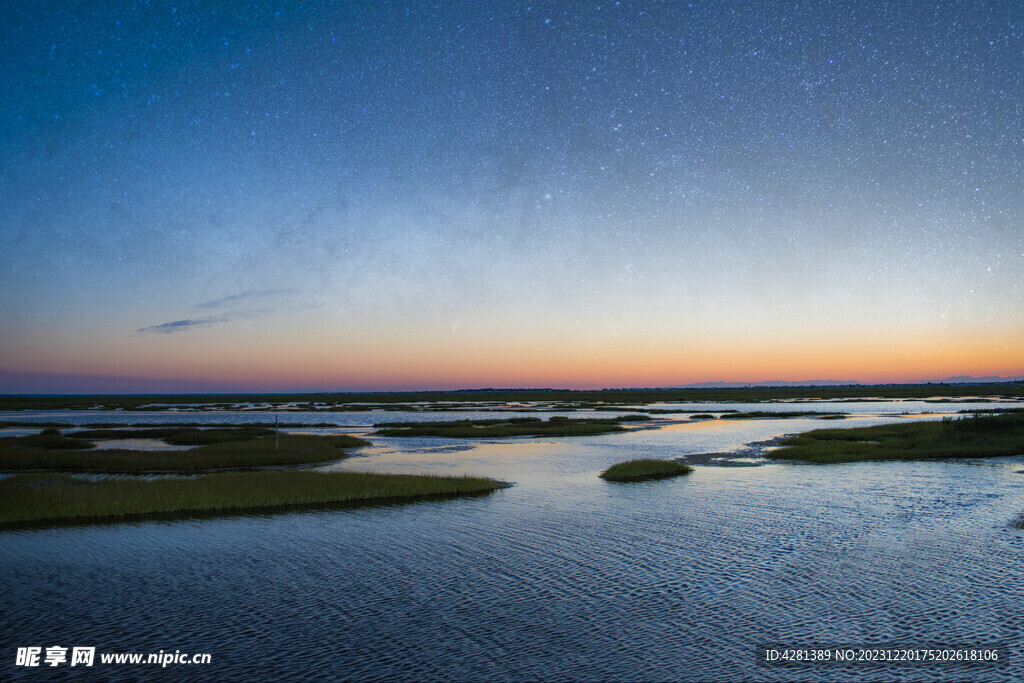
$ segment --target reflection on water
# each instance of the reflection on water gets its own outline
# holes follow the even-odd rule
[[[481,443],[441,439],[380,439],[332,468],[382,471],[490,474],[517,484],[484,498],[341,510],[0,533],[0,650],[0,678],[39,679],[39,671],[14,670],[13,651],[27,645],[96,645],[99,651],[212,652],[214,663],[204,671],[132,669],[132,677],[248,679],[727,680],[1011,680],[1024,678],[1024,533],[1006,527],[1024,508],[1024,457],[964,462],[860,463],[832,466],[772,464],[754,468],[701,467],[685,478],[624,485],[598,480],[599,471],[618,460],[728,450],[784,433],[824,426],[854,426],[892,419],[870,415],[832,423],[808,418],[678,423],[662,428],[563,440],[525,439]],[[1010,643],[1009,668],[948,671],[916,668],[787,670],[755,667],[753,646],[764,641],[816,643]],[[119,674],[98,666],[75,674],[102,680]]]
[[[133,450],[156,451],[190,450],[195,446],[187,446],[168,444],[163,441],[158,439],[142,438],[136,438],[132,439],[117,439],[95,440],[96,450],[109,450],[124,449]]]

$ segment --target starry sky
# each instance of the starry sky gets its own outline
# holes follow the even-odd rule
[[[674,386],[694,382],[834,379],[873,382],[1024,373],[1024,6],[1021,2],[628,2],[124,2],[39,4],[17,0],[0,4],[0,160],[0,392],[231,391],[538,387]]]

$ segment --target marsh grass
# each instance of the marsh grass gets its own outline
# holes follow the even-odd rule
[[[846,413],[830,413],[818,411],[781,411],[777,412],[769,411],[751,411],[747,412],[733,412],[722,414],[722,419],[756,419],[767,418],[778,419],[808,417],[816,417],[820,419],[842,419],[846,417]]]
[[[52,451],[81,450],[94,448],[95,444],[89,441],[73,438],[69,438],[44,430],[40,434],[17,437],[0,437],[0,453],[9,448],[16,448]]]
[[[170,514],[226,513],[242,511],[298,509],[346,503],[368,503],[483,493],[508,486],[503,482],[485,478],[379,474],[355,472],[319,472],[299,471],[238,472],[210,474],[193,477],[148,479],[124,478],[91,481],[78,479],[66,474],[22,474],[0,480],[0,528],[88,520],[120,520]]]
[[[600,476],[606,480],[620,482],[628,482],[667,478],[691,473],[693,468],[682,463],[671,460],[645,459],[638,459],[616,464],[603,471]]]
[[[640,421],[649,419],[647,415],[631,414],[615,418],[601,419],[592,418],[578,419],[555,416],[546,421],[532,417],[516,418],[428,422],[382,423],[374,426],[379,428],[375,433],[382,436],[409,437],[486,438],[524,436],[577,436],[626,431],[619,423],[625,421]]]
[[[22,428],[27,427],[38,428],[42,427],[53,428],[70,428],[75,426],[68,423],[62,423],[46,421],[0,421],[0,428]]]
[[[241,424],[234,422],[179,422],[169,426],[167,423],[141,422],[133,423],[117,423],[103,422],[87,423],[77,426],[78,429],[118,429],[123,430],[129,428],[158,428],[179,431],[184,428],[197,428],[212,429],[216,428],[239,429],[265,428],[272,431],[276,428],[336,428],[340,426],[336,423],[326,422],[311,423],[307,422],[292,422],[281,421],[277,422],[248,422]],[[69,427],[73,425],[63,425]]]
[[[276,448],[274,435],[234,441],[219,441],[192,449],[181,451],[89,450],[56,450],[33,445],[24,439],[38,439],[43,437],[10,437],[0,440],[0,470],[52,470],[127,473],[162,472],[193,472],[216,469],[297,466],[333,460],[346,456],[344,449],[367,445],[362,439],[344,435],[320,436],[281,434]]]
[[[189,427],[174,426],[170,427],[139,429],[89,429],[72,432],[68,436],[73,438],[93,440],[104,440],[142,438],[158,439],[173,445],[206,445],[225,442],[254,440],[260,437],[274,434],[274,429],[266,427],[242,426],[243,427],[201,429]]]
[[[935,422],[917,422],[846,429],[818,429],[785,439],[781,443],[783,447],[766,454],[767,458],[829,463],[851,462],[865,460],[902,460],[994,457],[1024,454],[1024,410],[1019,412],[967,417],[956,419],[948,418]]]

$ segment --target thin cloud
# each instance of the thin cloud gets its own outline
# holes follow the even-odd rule
[[[196,304],[195,309],[237,309],[226,311],[220,315],[208,316],[171,321],[138,329],[137,333],[169,334],[187,331],[199,327],[207,327],[218,324],[226,323],[241,319],[250,319],[273,314],[278,310],[274,307],[253,308],[249,307],[271,297],[294,293],[293,289],[277,289],[273,290],[252,290]],[[236,308],[243,307],[241,311]]]
[[[277,290],[253,290],[197,304],[196,308],[219,308],[235,306],[261,299],[282,294],[290,293],[293,290],[283,289]]]
[[[199,327],[203,327],[240,320],[251,319],[273,314],[275,313],[275,309],[266,308],[253,310],[232,312],[224,315],[192,319],[186,319],[168,322],[138,329],[138,333],[150,333],[167,334],[185,331]]]
[[[188,319],[168,322],[138,329],[137,332],[142,333],[149,333],[168,334],[185,331],[197,327],[203,327],[230,321],[232,317],[209,317],[198,319]]]

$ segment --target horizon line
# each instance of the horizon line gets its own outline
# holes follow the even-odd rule
[[[490,387],[447,389],[414,389],[320,390],[310,389],[255,391],[140,392],[132,393],[121,392],[15,393],[0,393],[0,398],[89,397],[93,396],[118,397],[159,397],[200,396],[211,397],[303,395],[352,395],[522,393],[536,392],[549,393],[587,393],[635,391],[640,392],[764,389],[925,386],[995,386],[1024,384],[1024,377],[1009,377],[997,379],[975,378],[953,378],[934,380],[877,382],[848,382],[825,380],[803,382],[795,381],[735,382],[704,382],[686,385],[635,387],[605,387],[597,389],[580,389],[549,387]]]

